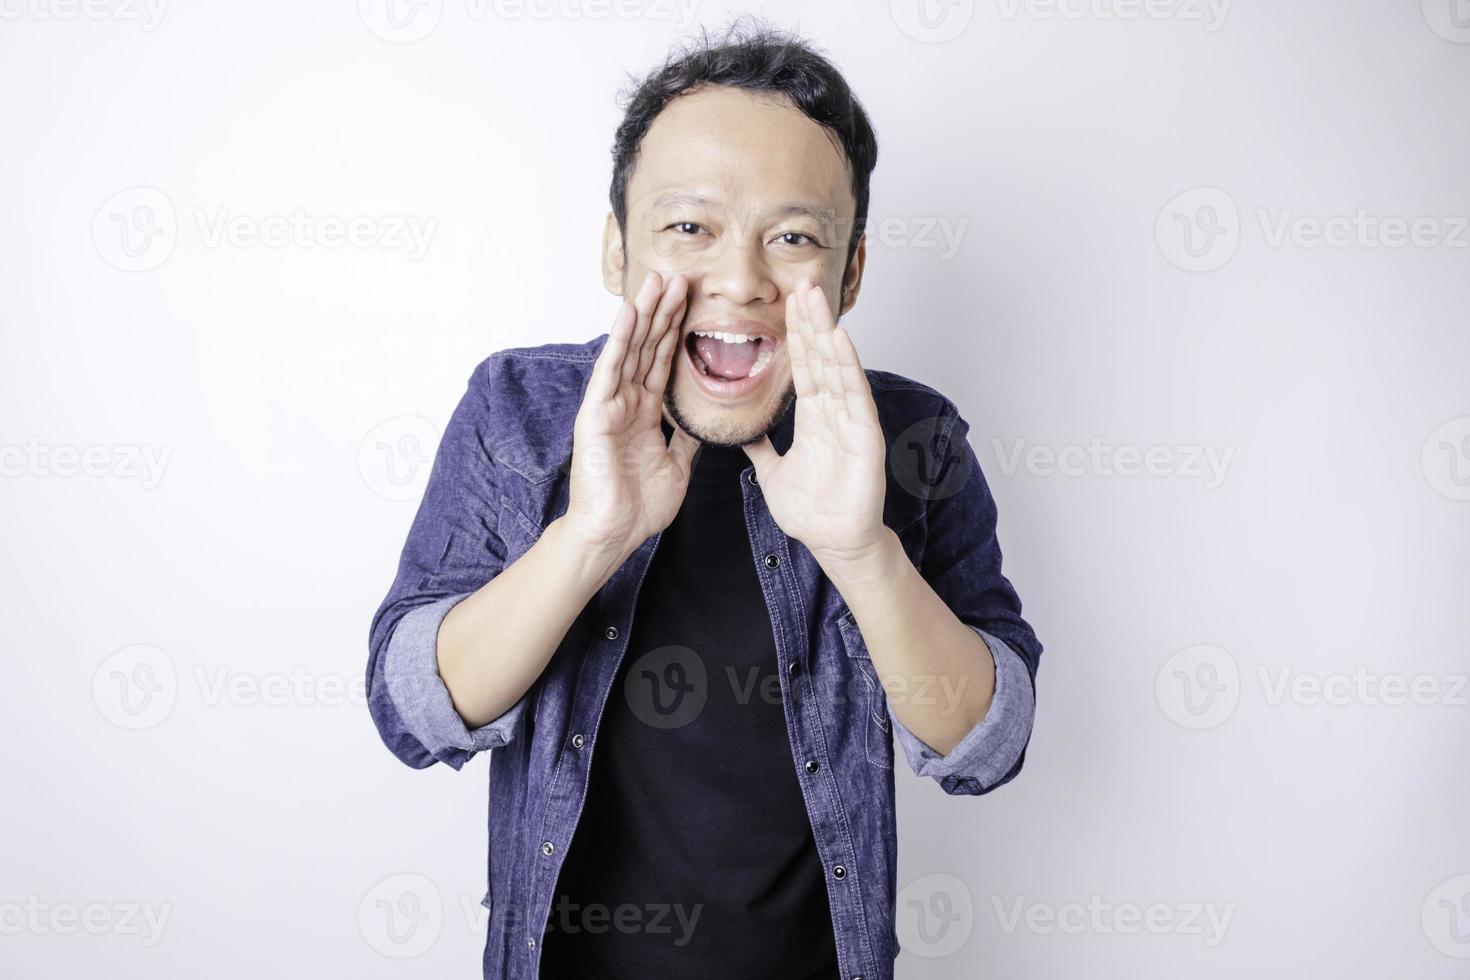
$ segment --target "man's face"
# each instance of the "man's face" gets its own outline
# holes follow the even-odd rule
[[[796,396],[786,346],[785,302],[803,278],[820,287],[838,315],[856,302],[864,249],[860,244],[850,270],[843,269],[856,206],[841,148],[826,131],[783,98],[718,86],[696,90],[674,100],[658,116],[643,139],[627,193],[626,252],[612,215],[604,239],[604,277],[614,295],[634,296],[650,269],[659,272],[666,283],[680,273],[689,280],[688,307],[664,399],[664,416],[701,441],[735,447],[763,437]]]

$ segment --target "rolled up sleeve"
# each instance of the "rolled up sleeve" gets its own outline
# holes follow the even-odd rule
[[[985,640],[996,666],[996,689],[987,715],[947,754],[941,755],[894,720],[895,734],[913,771],[936,779],[948,794],[984,795],[1015,778],[1023,766],[1035,715],[1035,677],[1043,647],[1021,612],[1021,600],[1002,570],[1002,556],[997,534],[997,508],[977,458],[966,437],[970,426],[946,398],[936,418],[933,467],[924,486],[934,489],[925,506],[927,533],[918,571],[960,621],[971,627]]]
[[[450,609],[502,572],[508,555],[497,526],[502,503],[497,484],[497,465],[489,449],[494,443],[490,391],[491,358],[477,367],[451,416],[435,454],[427,485],[403,548],[394,582],[374,615],[370,631],[366,683],[369,712],[385,744],[404,764],[421,769],[440,761],[458,770],[478,752],[500,747],[515,737],[522,724],[527,695],[487,725],[470,731],[456,711],[438,671],[437,640],[439,628]]]
[[[437,634],[443,619],[457,603],[468,596],[454,596],[413,609],[400,620],[384,652],[379,668],[387,695],[397,716],[430,757],[445,762],[457,770],[476,753],[505,746],[516,734],[527,706],[529,691],[508,710],[481,728],[469,729],[453,705],[452,699],[438,671]]]
[[[910,766],[917,775],[934,778],[949,792],[977,794],[995,786],[1015,767],[1029,740],[1034,718],[1035,705],[1031,682],[1024,662],[1002,639],[971,626],[986,642],[995,663],[995,690],[986,716],[947,754],[941,754],[907,729],[890,708],[889,713],[897,740]]]

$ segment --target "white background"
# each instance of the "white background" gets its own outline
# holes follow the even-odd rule
[[[882,148],[872,187],[874,236],[861,303],[847,319],[865,363],[929,382],[957,400],[999,504],[1006,568],[1042,641],[1038,717],[1024,773],[993,796],[954,799],[899,767],[902,978],[1460,977],[1470,968],[1470,789],[1465,774],[1470,516],[1470,234],[1452,220],[1470,213],[1470,9],[1462,0],[1288,4],[949,2],[895,3],[768,3],[770,19],[810,35],[837,60],[870,111]],[[358,697],[370,616],[388,588],[436,438],[475,364],[496,349],[602,334],[616,309],[596,271],[620,81],[654,63],[685,26],[674,3],[430,3],[396,31],[378,2],[167,3],[160,17],[119,1],[0,0],[0,464],[6,680],[0,686],[6,802],[0,817],[0,972],[15,977],[479,976],[487,762],[412,772],[384,750]],[[275,246],[213,233],[222,217],[250,229],[295,212],[390,232],[393,215],[433,225],[422,255],[384,239],[336,248],[323,236]],[[382,900],[402,910],[405,890],[429,903],[412,943],[384,934]],[[915,943],[912,900],[959,915],[936,941]],[[1419,219],[1425,243],[1388,247],[1367,222]],[[1311,242],[1311,222],[1366,214],[1339,247]],[[1118,475],[1109,453],[1156,449],[1154,474]],[[122,907],[169,915],[152,944]],[[1207,450],[1228,463],[1216,480],[1188,460]],[[725,4],[700,3],[696,20],[723,24]],[[1230,916],[1221,936],[1190,905]],[[1158,934],[1129,920],[1157,903]],[[147,451],[165,463],[153,476],[129,455]],[[75,924],[94,902],[98,936]]]

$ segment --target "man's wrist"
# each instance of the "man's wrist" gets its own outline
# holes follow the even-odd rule
[[[581,532],[563,515],[552,520],[542,533],[541,541],[547,542],[557,555],[574,568],[578,581],[587,586],[589,593],[594,593],[604,585],[627,559],[632,552],[597,542]]]
[[[839,592],[845,596],[888,588],[906,570],[905,566],[911,564],[899,538],[891,529],[884,525],[872,546],[860,553],[843,556],[813,553],[824,572]]]

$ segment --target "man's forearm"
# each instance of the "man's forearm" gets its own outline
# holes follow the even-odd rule
[[[536,681],[565,636],[573,620],[622,563],[612,557],[591,553],[569,533],[563,519],[552,520],[529,550],[474,593],[455,605],[442,621],[437,638],[438,670],[455,708],[469,729],[484,726],[511,708]]]
[[[864,558],[823,567],[852,612],[895,715],[907,729],[941,754],[948,754],[974,726],[986,718],[995,692],[995,662],[985,639],[960,620],[917,571],[892,530],[885,527],[881,545]]]

